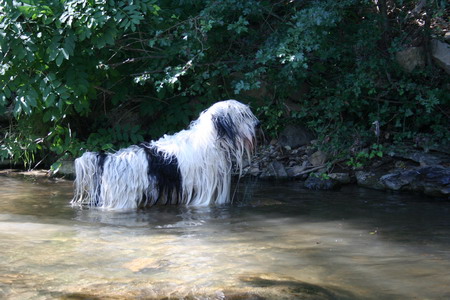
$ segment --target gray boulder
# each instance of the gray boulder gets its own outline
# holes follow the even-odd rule
[[[431,41],[432,55],[432,56],[437,65],[438,65],[442,68],[449,74],[450,74],[450,45],[435,39]]]
[[[349,173],[330,173],[329,176],[331,179],[336,181],[340,183],[341,184],[347,184],[351,183],[351,178]]]
[[[278,143],[283,147],[287,146],[293,148],[294,148],[309,144],[314,138],[314,135],[306,128],[302,126],[298,125],[289,125],[280,133]]]
[[[435,152],[437,153],[419,151],[411,150],[404,150],[402,151],[396,151],[389,154],[393,157],[407,159],[418,163],[422,166],[426,166],[439,165],[445,163],[449,163],[449,156],[443,153]]]
[[[324,164],[327,160],[327,154],[324,152],[319,150],[310,155],[308,159],[312,166],[320,166]]]
[[[306,180],[304,184],[304,187],[311,190],[333,190],[338,188],[339,186],[338,182],[332,179],[328,178],[329,179],[319,177],[315,174],[311,174]]]
[[[366,171],[358,171],[355,173],[357,184],[360,186],[373,189],[381,190],[385,189],[385,187],[380,181],[380,177],[383,175],[374,172]]]
[[[419,47],[411,47],[404,50],[397,52],[395,57],[398,63],[404,70],[408,72],[412,72],[416,67],[424,67],[425,65],[425,57],[423,53],[423,48]]]
[[[279,179],[284,179],[288,178],[288,175],[285,168],[282,163],[281,163],[277,161],[273,161],[267,165],[266,169],[260,173],[259,177],[262,179],[270,179],[274,178]]]
[[[450,198],[450,169],[442,166],[426,166],[424,167],[420,167],[408,170],[399,170],[381,177],[380,181],[387,189],[398,190],[405,190],[417,192],[422,192],[427,195]]]

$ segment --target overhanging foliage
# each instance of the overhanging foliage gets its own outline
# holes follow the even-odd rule
[[[0,109],[7,117],[2,120],[0,157],[32,162],[45,157],[51,162],[65,155],[76,156],[87,149],[96,150],[120,147],[178,130],[183,127],[211,102],[232,98],[251,102],[258,111],[269,134],[275,135],[285,123],[300,122],[315,130],[325,148],[336,151],[348,150],[356,142],[363,143],[374,138],[371,129],[372,122],[379,121],[387,141],[412,141],[420,135],[430,143],[448,140],[449,107],[448,76],[428,62],[428,67],[408,73],[399,68],[394,58],[397,51],[411,45],[425,45],[432,33],[439,34],[440,26],[437,22],[431,27],[429,18],[446,17],[446,1],[430,1],[415,14],[411,13],[419,1],[339,1],[247,1],[237,0],[215,1],[175,1],[153,0],[121,1],[97,0],[29,1],[0,1]]]

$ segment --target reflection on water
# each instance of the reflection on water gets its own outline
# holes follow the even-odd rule
[[[450,203],[431,201],[416,196],[392,194],[352,188],[345,189],[339,192],[313,192],[301,189],[296,183],[273,184],[243,183],[239,185],[235,203],[229,206],[197,208],[167,206],[132,212],[110,212],[93,209],[72,208],[69,204],[72,193],[72,182],[33,182],[0,176],[0,298],[17,299],[261,299],[450,299]]]

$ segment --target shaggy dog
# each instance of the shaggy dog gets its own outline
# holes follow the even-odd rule
[[[241,175],[243,158],[246,154],[249,160],[255,145],[255,130],[260,123],[247,106],[235,100],[228,100],[216,103],[201,113],[198,119],[192,122],[187,130],[183,130],[173,135],[165,135],[158,140],[131,146],[114,153],[87,152],[75,160],[76,179],[75,184],[75,195],[71,204],[93,206],[107,209],[134,209],[153,205],[157,203],[203,206],[211,204],[222,204],[230,202],[230,185],[233,162]]]

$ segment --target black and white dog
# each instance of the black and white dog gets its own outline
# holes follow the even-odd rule
[[[202,206],[213,204],[222,204],[230,202],[230,184],[233,161],[241,176],[243,156],[247,155],[249,159],[255,145],[255,132],[259,122],[249,107],[235,100],[227,100],[215,104],[201,113],[198,119],[192,122],[187,130],[183,130],[173,135],[165,135],[159,140],[132,146],[113,153],[105,153],[87,152],[75,160],[76,179],[75,184],[75,195],[71,204],[93,206],[107,209],[134,209],[159,203],[166,204],[180,204]]]

